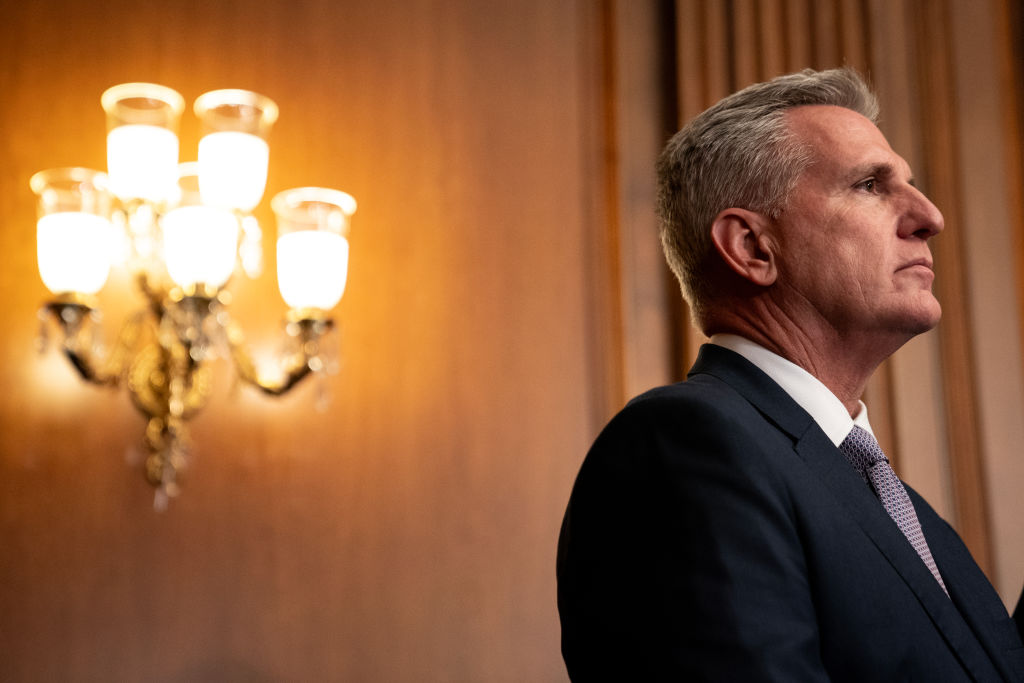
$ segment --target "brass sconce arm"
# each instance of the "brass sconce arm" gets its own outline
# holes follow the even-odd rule
[[[328,363],[325,356],[322,340],[334,327],[333,320],[303,312],[289,313],[289,319],[285,327],[286,331],[294,340],[293,345],[294,349],[279,365],[280,372],[270,373],[260,371],[248,350],[241,328],[232,322],[227,327],[227,338],[233,362],[239,378],[268,395],[282,396],[313,372],[323,371]]]
[[[145,441],[148,453],[145,469],[148,481],[158,488],[159,507],[179,492],[178,475],[185,463],[188,437],[187,421],[205,405],[212,383],[210,360],[229,355],[239,378],[271,396],[282,396],[311,374],[333,371],[332,349],[325,341],[335,325],[322,311],[314,309],[292,310],[285,325],[289,349],[271,365],[277,372],[262,372],[248,350],[242,330],[232,319],[220,295],[206,290],[157,289],[144,275],[136,280],[149,305],[127,320],[122,328],[116,345],[106,357],[93,343],[93,329],[98,313],[86,297],[62,295],[44,305],[40,318],[55,320],[62,339],[61,350],[81,377],[91,383],[111,387],[126,386],[133,403],[148,420]]]
[[[41,311],[41,317],[49,317],[56,321],[61,333],[61,350],[82,379],[96,385],[114,387],[120,386],[128,361],[129,355],[139,336],[139,325],[137,320],[129,320],[121,330],[116,346],[105,359],[101,357],[103,352],[96,348],[92,326],[99,314],[85,298],[67,295],[46,303]]]

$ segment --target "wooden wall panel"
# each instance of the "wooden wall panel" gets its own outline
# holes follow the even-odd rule
[[[729,43],[732,60],[732,78],[731,91],[761,80],[761,66],[763,62],[760,48],[761,42],[758,20],[758,8],[756,0],[734,0],[730,4],[731,11],[729,15],[731,32]]]
[[[951,52],[931,50],[928,46],[937,35],[952,41],[953,29],[947,6],[942,3],[914,4],[914,22],[918,29],[917,37],[920,86],[918,93],[921,110],[928,113],[921,118],[922,182],[942,203],[947,229],[933,249],[937,274],[936,293],[943,305],[943,320],[939,330],[941,359],[944,370],[946,425],[954,508],[953,520],[981,567],[994,576],[990,538],[990,521],[985,506],[985,487],[980,434],[971,324],[971,304],[967,297],[970,270],[963,248],[970,238],[963,209],[968,199],[963,193],[963,147],[956,141],[962,126],[956,104],[959,99],[958,84]]]
[[[843,43],[841,39],[842,34],[838,20],[838,3],[834,0],[812,0],[811,8],[812,14],[813,39],[815,60],[814,68],[825,68],[841,64],[843,57],[842,53]]]
[[[785,45],[787,53],[785,72],[792,72],[813,65],[812,52],[812,34],[809,6],[814,0],[785,0]]]
[[[770,78],[779,74],[786,73],[787,51],[785,43],[785,20],[782,0],[766,0],[759,5],[760,21],[764,28],[761,39],[763,60],[762,73],[762,78]]]
[[[92,2],[5,3],[0,13],[0,239],[6,259],[0,274],[6,325],[0,345],[0,678],[6,681],[68,680],[249,681],[564,681],[555,600],[555,543],[569,488],[596,427],[592,394],[608,379],[595,374],[591,339],[606,332],[590,296],[599,259],[589,252],[604,174],[590,163],[603,155],[602,110],[593,107],[602,54],[595,50],[597,21],[590,3],[444,1],[362,2]],[[98,95],[112,83],[148,79],[174,87],[190,101],[212,87],[245,87],[273,96],[282,112],[272,136],[269,192],[315,183],[344,189],[358,198],[348,290],[337,312],[343,331],[343,371],[331,379],[328,411],[316,412],[312,385],[276,402],[247,392],[231,394],[229,369],[220,366],[212,404],[194,421],[194,456],[182,496],[163,514],[155,513],[135,455],[143,425],[125,396],[83,386],[57,356],[35,356],[36,309],[46,295],[35,271],[33,202],[26,180],[36,169],[69,164],[104,166],[104,124]],[[284,309],[273,282],[272,229],[266,230],[267,276],[237,285],[235,308],[258,352],[274,353]],[[102,295],[111,334],[133,294],[123,278]],[[186,116],[181,148],[194,151],[198,126]],[[265,201],[258,216],[272,227]]]
[[[665,21],[668,2],[649,1],[609,3],[609,61],[611,69],[606,95],[612,106],[608,143],[616,162],[609,167],[611,199],[615,207],[614,226],[617,238],[620,308],[622,316],[623,393],[615,412],[629,399],[647,389],[674,380],[673,329],[677,316],[679,294],[661,251],[655,210],[656,194],[653,169],[658,155],[674,128],[676,116],[673,91],[675,77],[671,46],[672,26]]]
[[[1014,101],[1005,69],[1009,30],[1002,22],[1001,3],[994,0],[971,8],[952,1],[948,5],[952,49],[950,71],[956,94],[954,114],[962,123],[955,130],[955,142],[959,154],[957,171],[962,193],[964,292],[968,314],[965,327],[970,331],[970,368],[973,373],[978,440],[977,486],[987,497],[978,504],[989,525],[993,549],[992,577],[1008,602],[1019,595],[1024,572],[1024,538],[1020,532],[1020,521],[1024,515],[1019,488],[1024,478],[1024,461],[1020,456],[1020,445],[1024,440],[1024,371],[1021,360],[1022,348],[1017,317],[1021,295],[1013,252],[1015,231],[1020,230],[1021,218],[1016,196],[1020,189],[1010,184],[1020,176],[1014,171],[1022,151],[1011,146],[1018,137],[1010,130]]]

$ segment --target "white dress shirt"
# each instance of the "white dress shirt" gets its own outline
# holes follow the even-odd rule
[[[867,409],[863,402],[859,402],[860,406],[856,417],[852,419],[843,403],[819,380],[802,368],[756,343],[740,336],[731,334],[716,334],[709,339],[711,343],[731,350],[741,355],[770,377],[813,418],[833,443],[838,447],[848,434],[855,424],[873,434],[868,418]]]

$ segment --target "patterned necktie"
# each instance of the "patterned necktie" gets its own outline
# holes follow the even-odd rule
[[[948,594],[923,534],[916,512],[903,484],[896,475],[875,438],[867,431],[856,424],[838,448],[865,480],[871,484],[889,516],[892,518],[943,589]]]

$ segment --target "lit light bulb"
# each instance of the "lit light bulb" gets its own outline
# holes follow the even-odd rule
[[[179,144],[177,134],[178,123],[185,102],[179,93],[164,86],[148,83],[124,83],[110,88],[101,95],[101,103],[107,115],[107,155],[110,189],[117,196],[125,200],[138,199],[160,203],[171,198],[176,187]]]
[[[172,131],[158,126],[134,124],[119,126],[109,131],[107,138],[108,175],[112,192],[123,199],[142,199],[150,201],[162,201],[172,197],[177,177],[179,147],[178,138]]]
[[[348,240],[336,233],[316,230],[304,230],[281,235],[277,242],[278,283],[282,296],[287,304],[294,309],[313,308],[330,311],[340,300],[344,292],[347,278],[349,247]]]
[[[238,238],[238,221],[231,211],[216,207],[196,205],[179,207],[164,215],[161,221],[163,236],[164,257],[168,273],[174,282],[185,289],[199,284],[219,288],[225,284],[233,272]]]
[[[37,196],[37,257],[40,276],[47,288],[55,294],[76,293],[92,295],[99,291],[107,280],[116,245],[114,228],[110,222],[110,199],[107,176],[101,172],[85,168],[69,167],[40,171],[30,178],[30,187]]]
[[[256,135],[233,131],[224,131],[207,134],[199,142],[198,153],[200,193],[204,204],[250,212],[260,203],[266,185],[269,156],[269,148],[266,142]]]
[[[112,225],[105,218],[85,212],[67,211],[40,216],[37,223],[37,253],[39,272],[45,286],[55,294],[70,293],[95,294],[102,288],[108,278],[114,245]]]
[[[232,209],[247,213],[252,211],[261,200],[266,186],[269,151],[266,139],[278,115],[278,106],[268,97],[251,91],[236,89],[224,89],[204,93],[196,99],[193,108],[202,125],[202,134],[198,152],[200,187],[203,203]]]
[[[293,309],[319,309],[327,312],[339,302],[344,292],[347,278],[349,247],[347,237],[351,216],[356,210],[356,200],[346,193],[331,189],[316,187],[304,187],[284,191],[276,195],[271,202],[278,224],[277,257],[279,289],[286,303]]]

